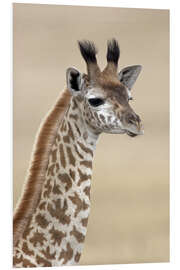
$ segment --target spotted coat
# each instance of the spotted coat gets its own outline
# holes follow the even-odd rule
[[[80,116],[78,108],[72,99],[71,103],[60,126],[54,143],[49,158],[46,176],[44,182],[42,191],[38,206],[23,234],[23,237],[19,240],[14,249],[14,265],[17,267],[53,266],[77,264],[80,258],[87,229],[87,225],[90,208],[90,192],[92,169],[92,160],[97,138],[91,137],[87,131],[86,124],[82,125],[83,121]]]

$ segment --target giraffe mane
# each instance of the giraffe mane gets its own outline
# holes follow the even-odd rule
[[[32,155],[28,172],[21,197],[18,202],[17,206],[16,206],[13,218],[13,244],[15,245],[23,233],[26,226],[31,216],[34,212],[38,204],[40,198],[43,182],[45,178],[45,175],[48,164],[48,160],[51,148],[55,139],[57,132],[57,130],[69,105],[71,97],[70,93],[67,88],[61,94],[53,108],[49,112],[42,123],[37,134],[33,149]]]

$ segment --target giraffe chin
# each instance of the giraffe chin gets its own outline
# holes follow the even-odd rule
[[[143,135],[144,134],[144,130],[141,130],[137,133],[135,133],[131,131],[127,130],[126,133],[126,134],[131,137],[135,137],[139,135]]]

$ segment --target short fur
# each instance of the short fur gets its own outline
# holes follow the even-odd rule
[[[40,198],[42,187],[48,163],[49,156],[51,148],[56,136],[57,130],[69,105],[71,96],[70,92],[66,89],[67,90],[63,91],[58,100],[53,108],[48,114],[45,119],[37,135],[36,144],[35,142],[32,158],[29,169],[29,173],[25,184],[22,196],[20,199],[16,208],[13,220],[13,244],[15,245],[22,235],[25,228],[31,216],[34,212],[37,206],[38,202]]]

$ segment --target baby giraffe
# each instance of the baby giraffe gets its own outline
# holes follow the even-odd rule
[[[75,68],[68,68],[66,73],[67,89],[62,92],[55,105],[46,118],[39,131],[35,145],[29,170],[23,192],[15,211],[13,223],[14,231],[14,250],[13,263],[14,267],[26,267],[74,265],[79,262],[86,234],[88,219],[90,211],[90,193],[93,157],[98,137],[103,132],[107,133],[126,134],[133,137],[143,133],[140,117],[134,112],[129,103],[132,98],[131,89],[141,70],[141,65],[128,66],[117,73],[120,52],[117,40],[112,39],[107,45],[107,65],[102,72],[98,66],[96,57],[97,51],[94,43],[87,41],[78,42],[81,54],[87,64],[87,74],[82,74]]]

